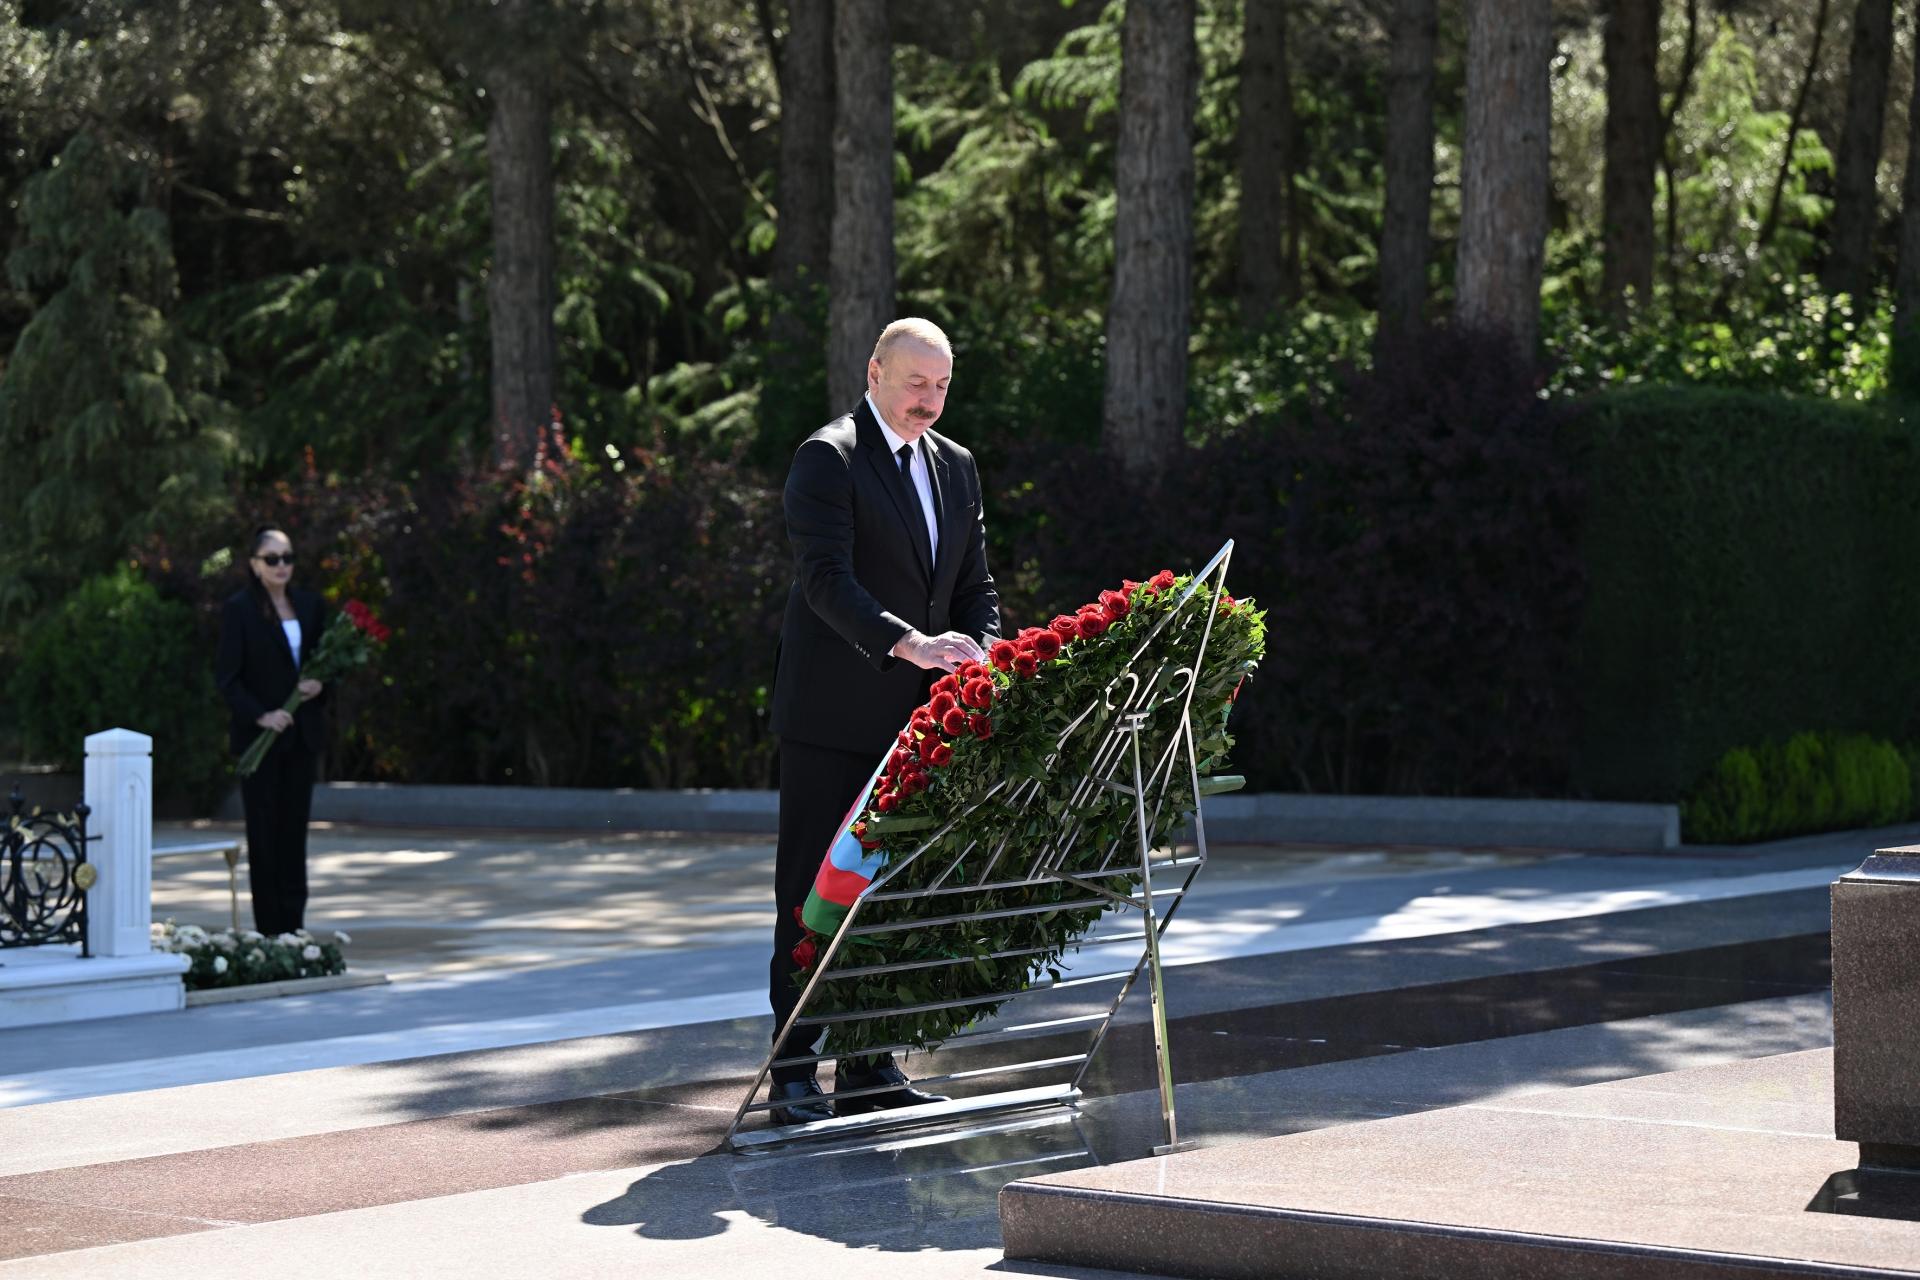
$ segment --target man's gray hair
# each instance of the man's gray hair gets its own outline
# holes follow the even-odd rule
[[[949,340],[942,330],[932,322],[923,318],[909,317],[892,321],[880,334],[872,353],[872,359],[884,363],[886,356],[896,344],[905,339],[917,341],[952,358],[952,349]]]

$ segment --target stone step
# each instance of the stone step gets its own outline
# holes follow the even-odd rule
[[[999,1197],[1006,1257],[1012,1261],[1220,1278],[1529,1277],[1687,1280],[1920,1275],[1920,1225],[1920,1196],[1862,1197],[1853,1168],[1856,1149],[1832,1136],[1832,1050],[1813,1051],[1549,1092],[1010,1182]]]
[[[143,955],[81,957],[75,947],[45,946],[0,951],[0,1029],[137,1014],[175,1011],[186,1007],[182,975],[188,967],[188,957],[158,952]]]

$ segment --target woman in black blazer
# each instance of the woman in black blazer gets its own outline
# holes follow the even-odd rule
[[[215,668],[217,685],[231,708],[230,741],[235,754],[243,753],[264,727],[282,730],[257,771],[241,783],[247,833],[249,874],[256,928],[269,936],[302,929],[307,896],[306,839],[317,759],[324,745],[323,684],[299,676],[301,661],[315,652],[326,625],[326,608],[319,594],[290,585],[295,554],[289,537],[278,528],[262,527],[253,534],[247,562],[248,586],[225,601]],[[302,700],[295,714],[281,709],[297,686]]]

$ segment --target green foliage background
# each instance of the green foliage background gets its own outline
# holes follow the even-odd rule
[[[224,705],[217,694],[191,609],[181,602],[163,599],[153,585],[129,568],[86,581],[30,631],[7,685],[7,699],[18,712],[27,748],[39,758],[76,771],[81,765],[85,735],[109,728],[127,728],[153,737],[155,799],[164,808],[205,807],[224,790],[229,780]]]
[[[432,675],[466,717],[461,728],[381,720],[381,691],[343,699],[334,769],[365,777],[764,784],[769,760],[762,713],[783,553],[771,506],[793,444],[826,419],[822,298],[775,303],[767,279],[779,233],[779,0],[555,0],[553,141],[561,395],[571,480],[487,475],[490,226],[482,36],[447,0],[153,6],[126,0],[0,1],[0,234],[9,255],[0,301],[0,429],[14,501],[0,527],[0,662],[15,664],[82,586],[135,560],[166,598],[192,602],[201,634],[178,649],[186,688],[204,664],[206,601],[231,588],[232,549],[257,517],[297,524],[310,583],[416,615],[389,661],[409,679],[426,679],[432,643],[474,647],[459,676]],[[1596,487],[1581,553],[1592,584],[1577,647],[1531,655],[1570,670],[1583,708],[1558,790],[1651,799],[1680,796],[1727,750],[1825,726],[1900,738],[1916,679],[1889,639],[1913,612],[1912,538],[1893,513],[1913,425],[1891,362],[1891,278],[1909,120],[1888,111],[1870,292],[1831,298],[1818,285],[1846,84],[1844,28],[1829,21],[1797,134],[1787,113],[1814,50],[1813,5],[1706,5],[1683,97],[1687,6],[1664,5],[1659,81],[1674,122],[1656,193],[1656,287],[1622,320],[1602,306],[1600,235],[1606,101],[1599,0],[1555,5],[1552,222],[1542,294],[1546,399],[1596,411],[1577,462]],[[1037,520],[1032,459],[1098,442],[1113,219],[1120,1],[956,0],[894,23],[896,236],[901,310],[931,315],[955,337],[959,368],[947,424],[982,459],[996,572],[1022,608],[1077,591],[1081,548],[1119,550],[1141,497],[1113,503],[1099,525]],[[1350,376],[1373,365],[1386,101],[1387,10],[1366,0],[1294,0],[1290,8],[1299,294],[1268,326],[1247,329],[1234,306],[1241,0],[1200,0],[1189,440],[1211,460],[1188,474],[1168,540],[1211,541],[1231,488],[1246,566],[1288,559],[1302,438],[1325,450],[1351,444]],[[1430,315],[1447,314],[1458,225],[1464,62],[1462,0],[1440,0]],[[644,582],[726,584],[635,646],[686,684],[671,707],[588,651],[634,629],[608,612]],[[1396,785],[1344,758],[1302,769],[1271,746],[1299,727],[1253,705],[1248,773],[1294,785]],[[1332,724],[1360,702],[1405,706],[1400,672],[1385,670],[1308,708]],[[680,637],[706,618],[743,619],[716,684],[713,652]],[[607,735],[595,706],[664,717],[646,743]],[[1909,100],[1914,35],[1898,21],[1888,98]],[[29,688],[0,711],[0,752],[25,749]],[[813,341],[783,352],[769,338],[774,306],[793,306]],[[648,540],[697,547],[698,575],[635,553]],[[516,576],[531,527],[548,534],[537,584]],[[1260,592],[1275,609],[1309,609],[1278,576]],[[431,617],[472,618],[481,601],[507,619],[454,630]],[[1759,234],[1775,180],[1783,182],[1778,229]],[[1215,464],[1240,452],[1273,474]]]

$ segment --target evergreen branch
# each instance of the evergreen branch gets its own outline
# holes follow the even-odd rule
[[[234,204],[218,193],[175,177],[169,184],[171,189],[195,198],[216,208],[222,217],[240,220],[282,225],[291,223],[293,219],[289,214]]]

